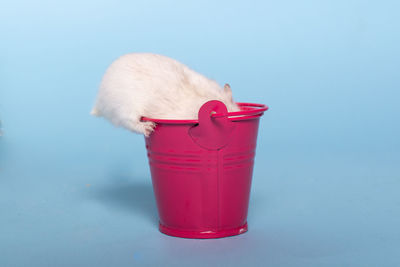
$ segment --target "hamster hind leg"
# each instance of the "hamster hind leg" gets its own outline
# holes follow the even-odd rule
[[[149,137],[152,132],[153,132],[156,125],[154,122],[148,121],[141,121],[141,117],[139,116],[135,116],[134,118],[130,118],[126,120],[125,121],[125,127],[134,132],[145,135],[145,137]]]

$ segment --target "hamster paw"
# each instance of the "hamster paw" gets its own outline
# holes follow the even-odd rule
[[[156,124],[153,122],[150,121],[140,122],[141,132],[146,136],[144,137],[149,137],[152,132],[154,131]]]

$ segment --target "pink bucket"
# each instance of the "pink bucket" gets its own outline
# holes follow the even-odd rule
[[[159,214],[159,229],[162,233],[173,236],[189,238],[217,238],[241,234],[247,231],[247,216],[259,120],[268,107],[260,104],[240,103],[241,111],[228,113],[226,107],[222,102],[214,100],[206,103],[199,109],[199,120],[160,120],[148,118],[142,120],[157,122],[157,127],[150,137],[145,139],[155,196]]]

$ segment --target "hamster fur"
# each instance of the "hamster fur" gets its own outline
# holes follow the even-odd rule
[[[219,100],[225,104],[229,112],[240,111],[238,105],[233,101],[232,92],[228,83],[222,89],[217,83],[194,71],[178,61],[161,55],[146,53],[133,53],[122,56],[113,62],[106,71],[101,83],[95,104],[92,110],[91,115],[104,117],[117,126],[121,126],[131,131],[149,136],[154,129],[155,123],[147,121],[141,121],[141,117],[147,117],[161,119],[197,119],[199,108],[206,102],[210,100]]]

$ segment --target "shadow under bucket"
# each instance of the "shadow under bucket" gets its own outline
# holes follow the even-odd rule
[[[142,120],[157,122],[157,128],[149,137],[145,139],[153,185],[159,216],[159,229],[162,233],[173,236],[189,238],[217,238],[241,234],[247,231],[247,215],[254,161],[259,120],[268,107],[260,104],[238,103],[242,111],[228,113],[226,107],[222,102],[214,100],[206,103],[199,109],[199,120],[160,120],[148,118]]]

